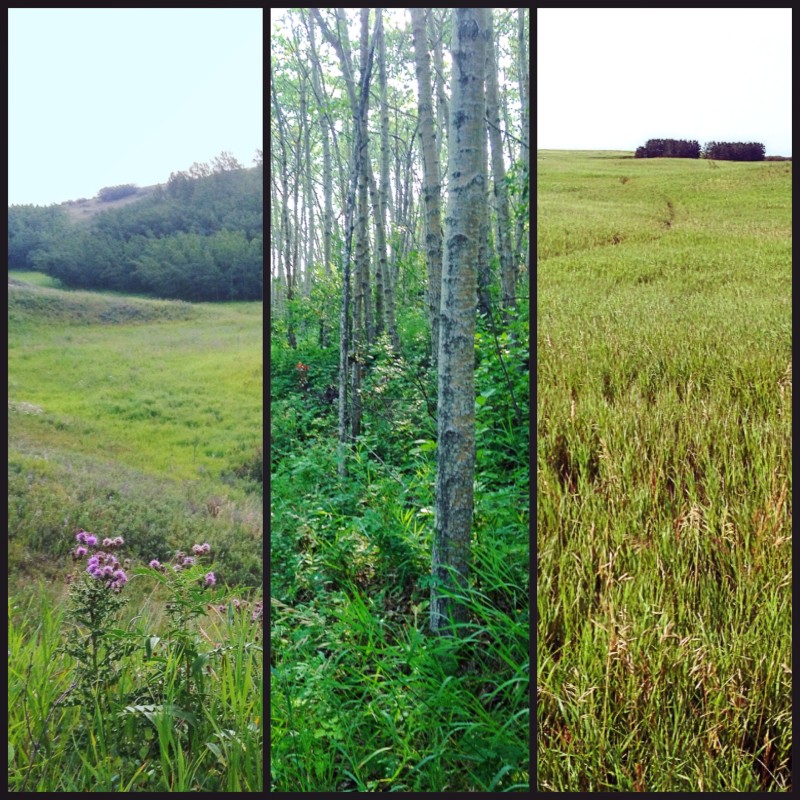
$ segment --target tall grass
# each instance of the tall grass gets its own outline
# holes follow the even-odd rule
[[[420,364],[425,354],[424,338],[405,337],[403,354],[394,354],[378,343],[364,377],[364,427],[351,453],[348,479],[339,481],[336,468],[336,419],[321,390],[336,377],[336,353],[301,340],[296,351],[287,351],[274,341],[271,361],[272,437],[270,563],[271,706],[270,787],[274,792],[529,792],[530,678],[527,397],[527,318],[515,322],[514,337],[505,332],[497,341],[482,325],[477,340],[477,437],[476,504],[470,584],[463,597],[470,618],[458,637],[440,637],[429,634],[429,584],[436,432],[424,398],[436,398],[432,377]],[[518,422],[496,350],[503,352],[523,418]],[[296,363],[309,365],[306,388],[299,385]],[[399,324],[406,330],[416,322],[404,313]]]
[[[200,712],[189,713],[179,679],[183,665],[163,619],[163,598],[141,588],[132,591],[131,610],[123,611],[106,635],[130,642],[130,654],[117,663],[114,682],[96,686],[93,694],[81,695],[79,664],[66,647],[75,624],[66,610],[65,599],[43,589],[23,606],[17,600],[8,600],[9,792],[137,791],[260,791],[262,783],[262,652],[259,626],[246,614],[235,613],[233,604],[217,604],[185,633],[196,645],[198,669],[204,672],[201,686],[192,695]]]
[[[550,791],[787,791],[791,785],[791,165],[718,163],[714,170],[705,161],[622,159],[619,155],[544,151],[538,161],[537,498],[537,647],[538,789]]]

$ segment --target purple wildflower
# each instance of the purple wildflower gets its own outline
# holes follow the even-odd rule
[[[84,542],[88,545],[93,546],[97,546],[97,537],[93,534],[86,534]]]
[[[182,566],[189,566],[194,564],[194,558],[186,556],[183,560],[182,564],[184,565]]]
[[[88,551],[86,547],[79,545],[80,546],[76,547],[75,554],[80,557],[86,555]]]
[[[211,548],[210,544],[208,543],[203,543],[200,547],[201,547],[201,549],[204,554],[208,554],[210,552]]]
[[[211,586],[215,585],[216,581],[215,576],[213,572],[208,572],[205,577],[205,586]]]
[[[104,547],[113,547],[114,545],[114,540],[110,538],[107,537],[103,539],[102,543]]]
[[[122,546],[124,543],[124,539],[120,536],[118,536],[114,538],[113,543],[115,546]]]
[[[160,562],[156,559],[154,559],[149,562],[149,566],[153,569],[159,569],[161,566]]]
[[[193,545],[192,550],[195,554],[196,555],[200,555],[204,552],[202,546],[198,544],[194,544],[196,545]]]
[[[82,544],[85,544],[87,540],[87,535],[85,531],[82,530],[77,533],[76,538],[77,541]]]

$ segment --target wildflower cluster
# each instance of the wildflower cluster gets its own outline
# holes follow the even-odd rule
[[[202,544],[193,544],[192,551],[195,556],[190,556],[181,551],[177,551],[174,558],[174,562],[171,567],[172,572],[178,573],[187,568],[194,566],[202,556],[210,554],[211,546],[207,542]],[[169,567],[163,564],[156,559],[149,561],[149,567],[160,572],[167,572]],[[203,584],[209,587],[214,586],[216,582],[216,575],[212,572],[207,572],[203,578]]]
[[[69,613],[76,624],[71,627],[69,636],[62,649],[76,660],[76,676],[75,691],[65,702],[69,705],[83,705],[96,702],[104,705],[109,702],[109,695],[100,689],[111,685],[118,680],[117,664],[134,650],[137,644],[132,637],[124,634],[108,635],[125,600],[120,594],[129,580],[126,571],[130,562],[127,558],[121,563],[114,551],[125,545],[122,537],[98,539],[97,535],[81,530],[74,536],[77,543],[71,554],[75,562],[87,561],[82,580],[74,580],[74,576],[67,576],[70,584],[69,601]]]
[[[124,545],[124,539],[120,536],[113,538],[107,537],[103,539],[102,545],[105,550],[97,550],[88,559],[86,572],[92,577],[105,583],[105,587],[118,594],[128,581],[127,573],[122,569],[123,565],[111,551]],[[97,547],[98,537],[81,529],[76,535],[77,545],[72,553],[73,560],[81,559],[89,553],[89,548]],[[125,560],[124,565],[128,564],[129,560]]]

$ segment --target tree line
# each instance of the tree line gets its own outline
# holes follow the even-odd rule
[[[226,152],[209,164],[195,164],[187,171],[173,172],[166,184],[127,206],[103,211],[88,222],[72,222],[64,207],[10,206],[8,212],[9,244],[8,269],[37,269],[62,281],[67,287],[140,293],[171,299],[198,301],[261,300],[263,295],[263,165],[259,150],[255,168],[246,169]],[[98,199],[105,202],[135,193],[136,187],[125,185],[102,189]]]
[[[662,157],[685,158],[698,158],[702,157],[707,159],[741,161],[760,161],[765,159],[765,147],[762,143],[752,142],[708,142],[701,148],[697,140],[661,139],[649,139],[645,145],[637,148],[635,152],[635,158],[657,158]]]

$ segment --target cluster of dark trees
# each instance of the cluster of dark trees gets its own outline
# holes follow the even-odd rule
[[[8,210],[9,269],[37,269],[75,288],[142,293],[164,298],[197,301],[262,300],[263,292],[263,165],[260,157],[255,168],[244,169],[236,162],[216,160],[213,168],[194,164],[190,172],[172,173],[168,182],[137,202],[98,214],[89,222],[72,222],[64,207],[11,206]]]
[[[765,159],[765,147],[762,143],[752,142],[709,142],[704,146],[703,154],[704,158],[719,160],[746,161],[761,161]]]
[[[751,142],[747,143],[739,142],[709,142],[702,149],[696,140],[658,139],[649,139],[646,144],[635,151],[635,158],[653,158],[662,157],[685,158],[703,158],[719,160],[746,161],[760,161],[765,159],[765,146],[760,143]]]
[[[637,148],[635,155],[636,158],[651,158],[662,157],[685,158],[699,158],[701,150],[699,143],[695,140],[661,139],[651,139],[646,142],[645,146]]]

